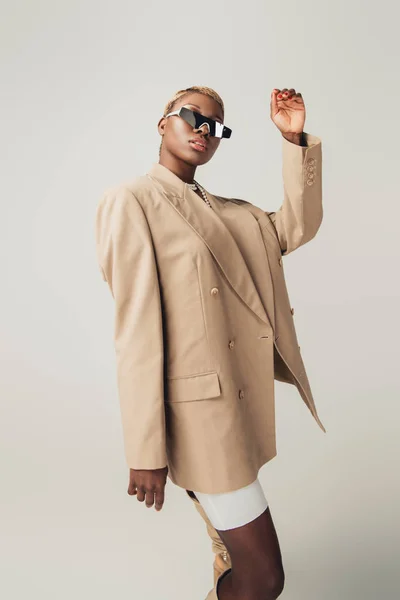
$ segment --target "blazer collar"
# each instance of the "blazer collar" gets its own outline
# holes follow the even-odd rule
[[[173,193],[175,195],[183,197],[185,188],[188,185],[174,173],[162,164],[158,163],[154,163],[148,171],[148,174],[158,179],[161,183],[167,187],[169,193]]]
[[[260,297],[245,261],[231,233],[218,215],[218,209],[223,210],[226,204],[226,200],[215,197],[206,190],[207,195],[214,208],[212,209],[182,180],[170,170],[159,163],[154,163],[146,174],[160,190],[163,196],[170,204],[200,237],[209,249],[231,286],[246,305],[265,323],[272,325]]]

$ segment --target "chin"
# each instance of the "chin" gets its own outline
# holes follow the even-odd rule
[[[210,148],[207,153],[204,153],[193,151],[190,154],[190,159],[193,165],[194,164],[200,165],[208,163],[214,154],[210,152]]]
[[[185,162],[195,167],[200,166],[206,163],[210,160],[210,156],[204,157],[206,156],[193,156],[193,152],[180,157]]]

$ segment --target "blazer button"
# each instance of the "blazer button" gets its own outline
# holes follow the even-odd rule
[[[244,398],[244,392],[241,388],[239,391],[239,398],[242,399]]]
[[[233,348],[235,344],[233,340],[230,340],[228,345],[231,350]]]
[[[217,287],[213,287],[211,290],[211,294],[214,295],[218,294],[219,290]]]
[[[294,313],[294,309],[292,306],[291,311],[292,316]]]
[[[280,266],[282,266],[282,258],[278,258],[280,259],[278,261]]]

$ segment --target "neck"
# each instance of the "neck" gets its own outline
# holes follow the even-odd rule
[[[173,173],[186,183],[193,183],[196,170],[196,166],[188,164],[183,161],[178,159],[174,156],[167,154],[162,153],[159,160],[159,164],[160,164],[167,168]]]

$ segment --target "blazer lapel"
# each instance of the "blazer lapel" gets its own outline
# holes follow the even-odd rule
[[[213,210],[182,180],[166,167],[155,162],[146,174],[159,188],[163,196],[199,236],[208,247],[231,286],[246,305],[265,323],[271,324],[253,280],[243,257],[231,233],[218,215],[218,203],[224,211],[224,207],[218,200],[207,192],[208,197],[213,206]]]
[[[272,268],[271,261],[274,254],[270,254],[267,249],[267,244],[264,238],[263,232],[260,226],[260,215],[266,216],[264,211],[248,203],[243,204],[235,202],[234,198],[224,202],[224,209],[221,213],[221,217],[231,232],[244,258],[249,270],[252,274],[252,278],[269,319],[271,325],[275,330],[275,294],[270,291],[274,289],[271,268]],[[260,264],[260,256],[265,257],[265,265]]]

